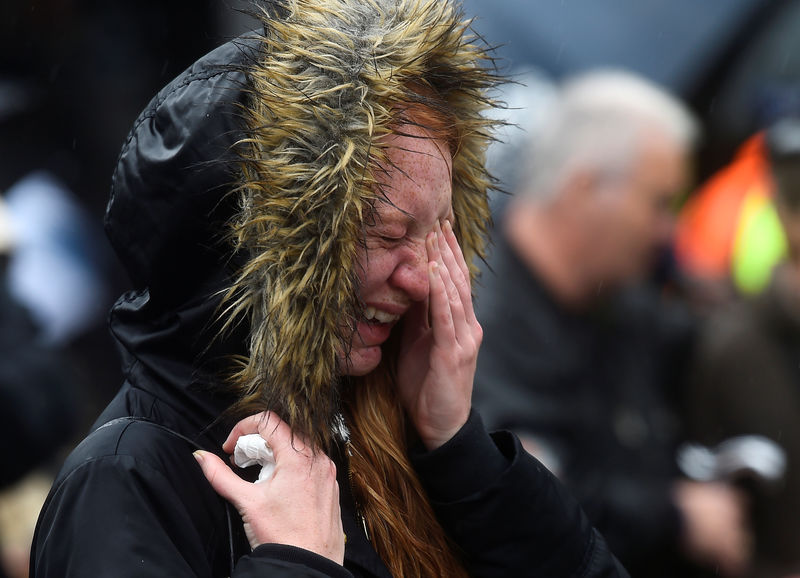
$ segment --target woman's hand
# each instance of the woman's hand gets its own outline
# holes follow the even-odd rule
[[[273,413],[263,412],[240,421],[233,429],[223,445],[223,450],[231,454],[239,437],[248,434],[259,434],[273,450],[276,465],[273,474],[268,480],[258,483],[250,483],[240,478],[218,457],[210,452],[198,451],[195,455],[208,481],[217,492],[236,507],[244,523],[244,529],[252,548],[265,543],[285,544],[307,549],[343,565],[344,553],[344,534],[342,526],[335,464],[321,452],[315,452],[298,436],[293,436],[289,426]]]
[[[445,221],[444,226],[439,222],[426,239],[428,261],[429,293],[427,301],[414,304],[404,317],[397,372],[399,395],[425,446],[429,449],[437,448],[453,437],[466,421],[470,412],[473,383],[478,351],[482,338],[482,330],[475,316],[472,304],[469,270],[449,222]]]

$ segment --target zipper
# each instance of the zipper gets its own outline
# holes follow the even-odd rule
[[[345,446],[348,458],[348,464],[347,464],[349,488],[354,504],[356,517],[360,522],[367,540],[371,541],[365,518],[362,512],[361,506],[353,490],[353,483],[350,459],[353,456],[351,443],[349,437],[345,442]]]
[[[350,494],[353,498],[353,502],[357,519],[360,523],[367,540],[371,542],[370,534],[367,528],[366,520],[363,514],[361,506],[353,490],[353,479],[351,467],[351,459],[353,456],[353,451],[349,429],[346,425],[343,415],[340,412],[335,418],[333,429],[335,435],[340,441],[344,443],[347,460],[347,476]],[[347,539],[345,534],[345,540]]]

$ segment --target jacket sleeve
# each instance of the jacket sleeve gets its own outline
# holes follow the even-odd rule
[[[604,578],[629,576],[607,547],[605,541],[591,525],[577,503],[557,480],[534,458],[522,450],[517,438],[508,432],[487,433],[479,416],[474,411],[468,422],[456,436],[445,445],[431,452],[413,451],[412,460],[444,528],[464,553],[471,574],[476,577],[509,576]]]
[[[151,459],[144,460],[117,453],[80,461],[80,455],[56,482],[41,512],[33,542],[30,576],[36,578],[113,576],[118,578],[149,577],[177,578],[230,576],[234,578],[267,577],[294,578],[351,577],[350,573],[341,566],[311,552],[293,547],[273,544],[263,545],[237,559],[231,570],[233,545],[222,500],[208,491],[211,485],[198,483],[202,474],[188,451],[182,451],[186,461],[171,464],[178,473],[175,477],[164,467],[155,467]],[[234,511],[233,523],[240,523]]]
[[[249,555],[242,557],[238,562],[231,578],[241,578],[261,576],[295,578],[321,578],[325,577],[336,578],[352,578],[352,574],[343,567],[324,557],[303,549],[290,546],[275,544],[265,544],[258,547]]]

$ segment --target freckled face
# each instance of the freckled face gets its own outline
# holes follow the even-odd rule
[[[342,368],[347,375],[364,375],[375,369],[381,360],[381,346],[388,338],[392,329],[413,302],[426,300],[429,292],[425,238],[438,220],[452,219],[452,189],[451,180],[452,160],[444,141],[430,138],[430,133],[419,127],[404,124],[399,131],[405,134],[387,136],[389,165],[386,171],[377,171],[376,180],[390,202],[377,200],[374,224],[367,229],[365,248],[361,249],[358,260],[360,288],[359,296],[364,308],[364,315],[357,325],[349,357]]]

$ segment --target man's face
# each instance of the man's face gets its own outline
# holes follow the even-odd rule
[[[670,242],[674,227],[673,202],[685,184],[688,170],[685,152],[673,142],[652,135],[644,139],[639,149],[639,155],[628,175],[613,180],[593,194],[592,223],[587,229],[595,276],[599,282],[615,286],[645,277],[654,263],[658,251]]]
[[[377,201],[374,223],[367,228],[365,248],[360,250],[358,262],[360,282],[359,297],[364,307],[364,316],[357,324],[348,363],[342,368],[347,375],[364,375],[375,369],[381,360],[381,347],[388,338],[392,329],[413,303],[427,299],[429,291],[425,239],[438,220],[452,219],[451,159],[445,142],[429,139],[429,133],[418,127],[406,125],[399,131],[412,136],[389,136],[388,166],[386,171],[378,171],[376,176],[382,190],[391,202]]]

